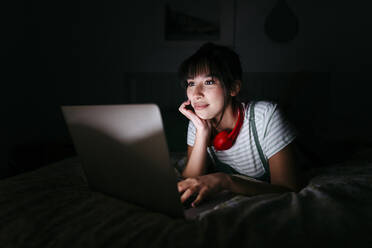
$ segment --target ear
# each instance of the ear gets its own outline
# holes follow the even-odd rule
[[[241,87],[241,82],[240,80],[236,80],[234,83],[234,85],[232,87],[230,94],[232,97],[237,96],[239,94]]]

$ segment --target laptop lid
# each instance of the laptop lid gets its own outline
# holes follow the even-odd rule
[[[183,209],[177,188],[176,175],[170,164],[168,149],[163,129],[161,114],[158,106],[154,104],[128,104],[126,105],[95,105],[73,106],[62,106],[62,111],[76,150],[81,160],[89,185],[93,189],[118,198],[173,217],[184,217]]]

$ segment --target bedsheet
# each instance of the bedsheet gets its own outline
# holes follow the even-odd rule
[[[308,174],[311,179],[306,187],[298,193],[269,194],[250,197],[242,195],[227,207],[208,212],[201,220],[173,219],[169,217],[111,197],[89,189],[77,158],[70,158],[34,171],[9,178],[0,181],[0,247],[271,247],[279,244],[285,247],[359,247],[363,246],[372,247],[372,172],[372,164],[364,161],[351,161],[326,167],[309,170]]]

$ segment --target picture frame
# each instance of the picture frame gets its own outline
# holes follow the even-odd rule
[[[163,0],[162,13],[162,36],[164,44],[168,46],[199,46],[207,41],[229,46],[234,46],[235,24],[235,0],[230,1],[226,0],[192,0],[188,1],[174,0]]]

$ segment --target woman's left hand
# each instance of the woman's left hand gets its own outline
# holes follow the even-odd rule
[[[221,191],[228,188],[229,182],[229,176],[224,173],[212,173],[214,174],[209,174],[201,176],[194,178],[188,178],[178,183],[178,192],[182,193],[181,200],[182,203],[186,201],[191,195],[197,194],[196,199],[192,202],[191,206],[194,207],[200,203],[205,198]]]

